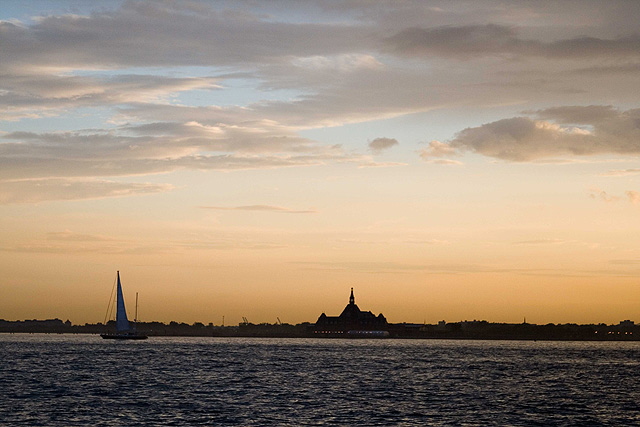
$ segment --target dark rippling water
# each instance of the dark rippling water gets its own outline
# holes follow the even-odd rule
[[[195,338],[154,338],[139,342],[110,342],[95,336],[47,335],[0,335],[0,425],[55,426],[195,426],[309,426],[332,425],[348,426],[495,425],[503,426],[640,425],[638,373],[640,366],[640,343],[526,342],[500,341],[255,339]]]

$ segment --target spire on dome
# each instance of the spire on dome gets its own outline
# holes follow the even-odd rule
[[[353,291],[353,288],[351,288],[351,292],[349,300],[349,304],[351,304],[351,305],[355,304],[355,299]]]

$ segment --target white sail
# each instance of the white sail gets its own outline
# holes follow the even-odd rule
[[[117,277],[117,301],[116,324],[116,331],[121,332],[129,331],[131,328],[127,317],[122,289],[119,273],[118,270]]]

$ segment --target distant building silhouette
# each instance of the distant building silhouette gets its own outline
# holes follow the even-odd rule
[[[339,316],[327,316],[324,312],[320,315],[315,324],[315,333],[331,335],[338,334],[343,334],[356,331],[386,331],[388,327],[388,322],[381,312],[377,317],[370,311],[361,311],[355,303],[353,288],[351,288],[351,292],[348,304]]]

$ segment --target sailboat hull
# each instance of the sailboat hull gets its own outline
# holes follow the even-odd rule
[[[104,339],[127,340],[143,340],[148,338],[148,336],[140,334],[110,334],[106,333],[108,334],[101,334],[101,337]]]

